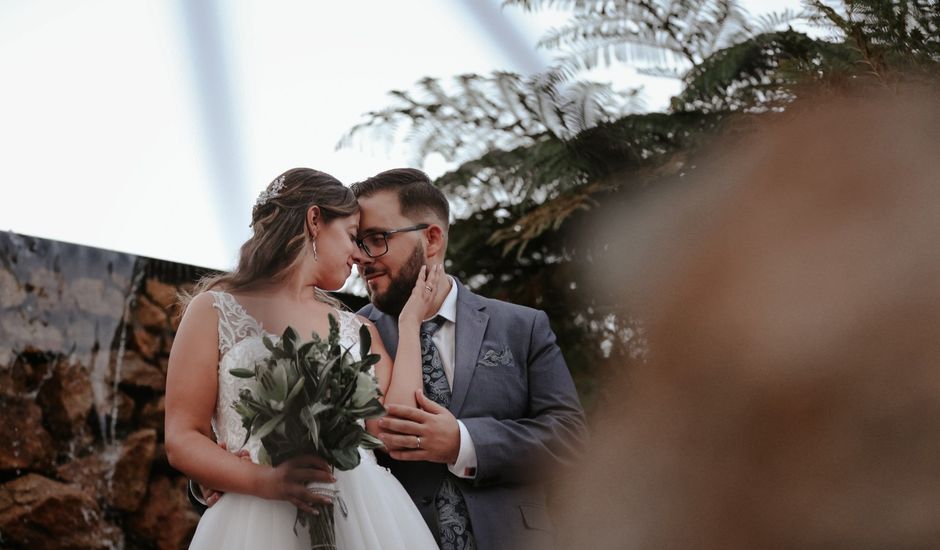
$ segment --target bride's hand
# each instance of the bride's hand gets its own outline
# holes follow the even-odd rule
[[[435,314],[439,306],[438,299],[449,290],[445,283],[443,265],[437,264],[430,267],[422,266],[411,294],[399,316],[399,322],[419,324],[424,320]]]
[[[311,482],[330,483],[335,482],[330,466],[323,458],[312,455],[303,455],[288,460],[273,468],[264,468],[258,482],[258,489],[257,496],[268,499],[289,501],[301,510],[309,514],[317,515],[320,513],[312,506],[332,503],[330,498],[316,493],[307,488],[307,484]]]

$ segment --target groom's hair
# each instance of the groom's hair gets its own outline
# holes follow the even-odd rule
[[[420,170],[409,168],[397,168],[382,172],[361,182],[355,183],[350,187],[357,198],[368,197],[382,191],[393,191],[397,194],[402,215],[413,219],[417,219],[424,215],[431,214],[446,228],[449,224],[449,204],[444,194],[433,185],[428,175]]]

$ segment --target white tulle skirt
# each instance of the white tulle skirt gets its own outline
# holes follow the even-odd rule
[[[359,450],[362,457],[360,465],[351,471],[335,473],[337,489],[346,506],[347,515],[342,514],[338,502],[334,506],[337,549],[345,550],[436,550],[438,547],[427,526],[405,490],[388,471],[377,464],[372,453]],[[296,516],[296,508],[288,502],[267,500],[252,496],[232,493],[225,495],[202,516],[190,547],[197,550],[234,549],[310,550],[310,541],[305,528],[298,526],[296,536],[293,530]]]

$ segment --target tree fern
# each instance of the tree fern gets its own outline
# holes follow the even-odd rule
[[[511,1],[504,3],[530,9],[548,6],[572,10],[572,18],[565,26],[548,31],[538,46],[561,52],[560,63],[565,75],[571,76],[582,70],[622,61],[639,68],[686,70],[720,48],[726,47],[750,33],[747,14],[735,0],[647,0],[622,0],[602,2],[547,2]]]
[[[419,82],[415,91],[391,91],[392,105],[384,109],[367,113],[363,122],[355,126],[342,138],[337,147],[348,146],[360,138],[387,139],[392,136],[410,144],[418,165],[430,154],[437,153],[449,161],[460,161],[478,157],[493,149],[507,150],[532,144],[544,134],[560,139],[568,139],[601,122],[614,119],[636,110],[642,104],[634,90],[617,93],[607,84],[584,82],[568,83],[555,71],[524,78],[516,73],[496,72],[489,76],[466,74],[446,82],[439,79],[427,78]]]

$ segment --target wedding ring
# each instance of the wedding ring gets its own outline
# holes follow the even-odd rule
[[[416,436],[416,448],[419,449],[421,448],[421,440],[420,436]]]
[[[431,286],[427,285],[425,287],[426,292],[430,292],[429,293],[433,292],[433,288]]]

